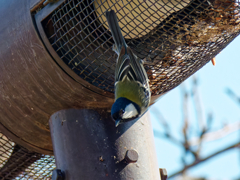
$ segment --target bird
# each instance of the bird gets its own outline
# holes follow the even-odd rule
[[[143,61],[135,55],[131,48],[127,46],[118,23],[117,16],[113,9],[109,11],[106,11],[106,17],[108,24],[110,30],[114,41],[113,49],[118,55],[116,63],[115,74],[115,82],[114,87],[115,101],[111,109],[111,114],[112,118],[115,122],[116,127],[120,124],[126,122],[137,119],[143,115],[147,110],[150,102],[151,94],[150,90],[148,77],[143,65]]]

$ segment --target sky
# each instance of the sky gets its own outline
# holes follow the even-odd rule
[[[240,34],[220,53],[216,57],[216,66],[213,66],[211,62],[208,63],[193,75],[199,80],[198,91],[200,95],[200,101],[203,111],[203,117],[206,121],[207,116],[210,112],[213,116],[212,130],[219,130],[224,124],[233,123],[240,120],[240,104],[238,104],[226,93],[228,88],[229,88],[240,97]],[[183,154],[183,150],[177,145],[157,135],[157,133],[163,132],[163,128],[159,120],[163,116],[170,125],[172,134],[176,137],[180,137],[183,122],[182,105],[181,86],[186,87],[187,91],[191,90],[193,78],[190,77],[179,86],[172,90],[162,97],[153,105],[150,108],[151,119],[154,132],[155,143],[159,167],[162,168],[166,168],[169,175],[181,169],[182,167],[181,157]],[[195,177],[204,177],[210,179],[227,180],[240,178],[240,150],[235,148],[235,149],[227,151],[215,157],[192,168],[188,172],[189,175]],[[221,139],[205,143],[202,148],[201,156],[204,157],[233,144],[233,143],[240,142],[240,132],[239,130]],[[193,104],[193,100],[190,98],[188,102],[189,110],[189,118],[192,131],[197,130],[197,123],[195,110]],[[190,155],[187,162],[191,163],[193,159]]]

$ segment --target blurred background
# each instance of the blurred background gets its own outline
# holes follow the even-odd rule
[[[158,102],[151,106],[150,111],[154,133],[156,149],[158,157],[158,163],[160,168],[166,168],[169,179],[204,179],[233,180],[240,179],[240,85],[240,36],[238,36],[220,53],[216,57],[216,64],[215,66],[210,62],[179,86],[161,97]]]

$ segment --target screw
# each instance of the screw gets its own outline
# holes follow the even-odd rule
[[[160,173],[161,180],[167,180],[167,170],[165,168],[161,168],[159,169]]]
[[[64,180],[64,174],[60,169],[56,169],[54,170],[53,171],[52,176],[52,180]]]
[[[138,155],[137,151],[133,150],[127,150],[125,157],[125,160],[129,163],[133,163],[137,161],[138,159]]]

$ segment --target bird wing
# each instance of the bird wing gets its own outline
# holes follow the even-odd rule
[[[141,59],[136,56],[132,51],[130,47],[127,47],[127,53],[130,58],[131,72],[133,75],[134,73],[135,80],[139,82],[143,85],[148,84],[148,77],[145,70],[143,65]]]
[[[122,81],[126,78],[127,78],[131,81],[138,81],[142,86],[146,86],[147,83],[148,85],[148,78],[145,70],[141,61],[137,56],[133,54],[132,50],[128,47],[125,49],[124,45],[121,50],[117,61],[115,73],[115,81]]]

